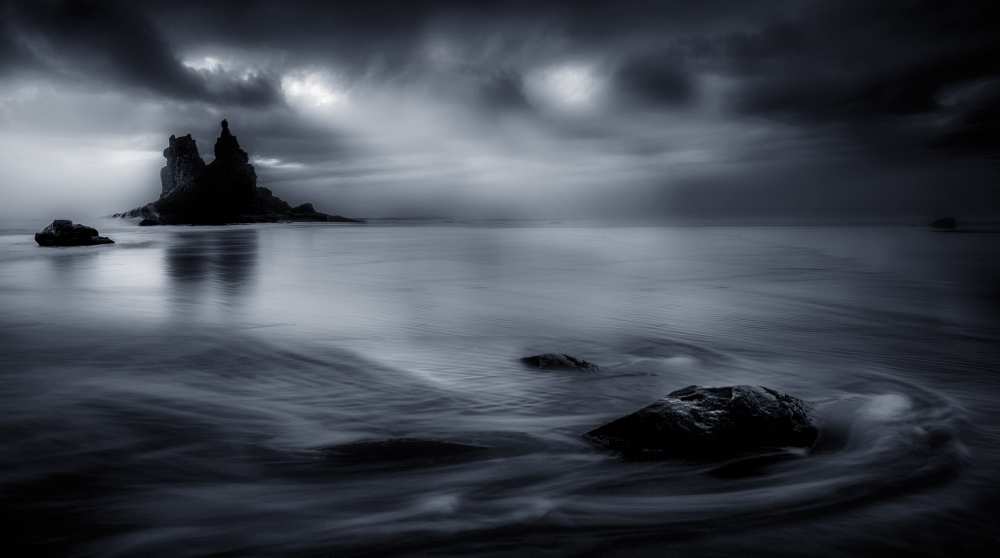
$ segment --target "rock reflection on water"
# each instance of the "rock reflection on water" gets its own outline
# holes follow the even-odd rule
[[[236,312],[254,287],[257,271],[258,249],[258,230],[250,228],[181,232],[174,234],[164,250],[163,271],[168,280],[170,304],[176,313],[187,315],[218,303],[228,312]]]

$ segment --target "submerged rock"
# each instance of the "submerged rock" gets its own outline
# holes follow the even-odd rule
[[[139,225],[200,224],[216,224],[295,221],[336,222],[363,222],[359,220],[319,212],[309,203],[293,207],[273,194],[269,189],[257,186],[257,177],[248,153],[241,148],[236,136],[231,133],[228,121],[222,120],[221,132],[214,146],[215,160],[206,165],[199,154],[196,142],[189,134],[181,137],[171,136],[168,147],[163,152],[167,162],[161,171],[161,194],[158,200],[122,213],[116,213],[114,217],[139,219]]]
[[[34,236],[35,240],[40,246],[84,246],[115,243],[108,237],[99,236],[98,231],[91,227],[81,224],[75,224],[70,220],[55,220]]]
[[[585,438],[598,445],[621,452],[627,457],[638,458],[733,455],[753,450],[784,447],[809,447],[816,441],[818,431],[806,403],[792,396],[761,386],[738,385],[714,388],[691,386],[672,392],[662,399],[631,414],[604,425],[585,434]]]
[[[600,370],[598,366],[585,360],[579,359],[567,354],[559,353],[545,353],[521,358],[520,361],[526,365],[533,368],[555,370],[573,370],[596,371]]]

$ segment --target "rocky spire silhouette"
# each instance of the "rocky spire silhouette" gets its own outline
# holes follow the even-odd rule
[[[223,212],[242,209],[252,202],[256,194],[256,183],[257,179],[254,168],[249,162],[249,156],[240,146],[235,135],[231,133],[227,119],[221,121],[221,132],[214,146],[215,160],[206,167],[202,180],[205,184],[206,194],[212,197],[212,203]]]
[[[224,118],[221,122],[221,133],[215,144],[214,149],[216,160],[233,160],[243,163],[249,163],[249,157],[247,152],[241,149],[236,136],[231,133],[228,121]]]
[[[204,170],[205,164],[199,154],[195,140],[189,134],[178,138],[172,134],[169,139],[169,146],[162,152],[168,163],[162,168],[160,173],[162,189],[160,197],[164,198],[180,190],[190,189],[193,185],[194,181]]]

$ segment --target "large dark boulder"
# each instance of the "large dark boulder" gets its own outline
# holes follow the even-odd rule
[[[168,163],[161,170],[161,194],[158,200],[113,216],[137,219],[142,225],[197,224],[218,224],[290,221],[357,222],[362,221],[319,212],[309,203],[293,207],[273,194],[269,189],[257,186],[257,177],[248,153],[241,148],[236,136],[231,133],[228,121],[222,120],[221,132],[214,146],[215,159],[206,165],[199,155],[196,142],[190,135],[170,137],[169,144],[163,153]]]
[[[573,370],[596,371],[600,370],[598,366],[585,360],[577,358],[567,354],[559,353],[545,353],[521,358],[520,361],[528,367],[549,370]]]
[[[819,434],[806,403],[794,397],[765,387],[744,385],[714,388],[691,386],[672,392],[662,399],[631,414],[604,425],[585,434],[586,438],[597,445],[618,451],[630,458],[687,457],[704,456],[728,456],[775,448],[812,446]]]
[[[70,220],[55,220],[34,236],[36,242],[41,246],[84,246],[115,243],[108,237],[99,236],[98,231],[91,227],[80,224],[75,224]]]

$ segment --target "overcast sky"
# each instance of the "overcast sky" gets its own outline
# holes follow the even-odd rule
[[[207,161],[223,116],[253,158],[261,184],[293,203],[313,201],[320,210],[358,216],[559,217],[921,216],[997,214],[1000,199],[1000,2],[876,1],[504,2],[186,2],[179,0],[131,2],[0,2],[0,217],[105,214],[155,199],[168,135],[192,133]]]

